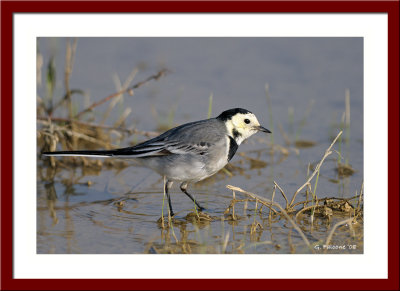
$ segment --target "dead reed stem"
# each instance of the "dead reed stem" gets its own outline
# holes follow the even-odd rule
[[[117,97],[126,92],[131,91],[140,87],[152,80],[157,80],[164,76],[169,71],[166,69],[162,69],[156,74],[151,76],[144,80],[139,82],[132,86],[131,87],[120,90],[120,91],[110,95],[97,102],[95,102],[91,105],[77,114],[76,114],[74,118],[78,119],[80,117],[85,113],[90,111],[94,109],[96,107],[104,103],[113,98]]]
[[[277,186],[276,185],[275,183],[273,190],[272,196],[271,198],[271,202],[273,203],[276,191]],[[270,209],[269,214],[269,221],[271,224],[272,213]]]
[[[108,107],[103,114],[102,119],[99,124],[104,124],[104,123],[108,118],[109,117],[111,112],[117,103],[123,100],[123,94],[125,89],[126,90],[127,89],[129,85],[133,80],[138,72],[138,68],[134,68],[129,75],[127,79],[122,86],[119,81],[116,89],[120,92],[122,91],[123,93],[122,93],[113,100],[110,102]],[[128,107],[124,109],[127,110],[132,110],[130,109],[132,108]],[[129,115],[130,111],[128,114]]]
[[[301,190],[308,185],[313,178],[319,171],[322,164],[326,158],[327,157],[332,153],[331,149],[335,143],[342,133],[344,131],[340,131],[339,133],[328,148],[325,152],[325,153],[321,160],[315,168],[313,173],[312,174],[308,179],[294,194],[289,205],[289,209],[290,207],[291,209],[294,202],[296,197]]]
[[[286,202],[286,208],[284,209],[288,210],[289,205],[288,200],[282,188],[274,181],[274,185],[279,189]]]

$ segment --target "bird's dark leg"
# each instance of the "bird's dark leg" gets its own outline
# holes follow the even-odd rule
[[[187,189],[188,184],[187,182],[183,182],[180,186],[181,191],[187,195],[196,205],[200,211],[204,210],[206,208],[201,207],[197,202],[195,198],[189,193],[188,194]]]
[[[167,183],[165,183],[165,192],[168,200],[169,210],[170,212],[170,216],[174,216],[174,211],[173,213],[172,205],[169,192],[169,189],[172,187],[173,181],[167,181]]]

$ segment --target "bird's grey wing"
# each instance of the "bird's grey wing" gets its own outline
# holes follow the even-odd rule
[[[206,154],[210,146],[211,146],[226,136],[226,130],[225,126],[221,121],[214,119],[205,120],[189,123],[179,126],[168,131],[157,137],[132,147],[115,150],[113,156],[128,157],[146,157],[167,155],[176,154]]]
[[[209,119],[201,121],[185,125],[185,126],[171,132],[166,138],[169,141],[178,143],[167,147],[167,150],[174,154],[199,154],[201,155],[208,154],[211,146],[226,140],[227,131],[224,123],[215,119]]]

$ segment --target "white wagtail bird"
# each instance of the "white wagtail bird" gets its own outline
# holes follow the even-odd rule
[[[180,189],[193,201],[200,211],[204,210],[187,190],[188,182],[195,183],[211,176],[224,167],[232,158],[243,141],[259,131],[271,133],[268,129],[261,126],[254,114],[245,109],[236,108],[222,112],[218,117],[184,124],[169,130],[157,137],[131,147],[109,150],[89,150],[44,152],[43,155],[50,156],[79,156],[100,157],[133,158],[139,160],[142,165],[151,169],[166,178],[165,191],[168,200],[170,215],[174,216],[169,191],[175,181],[180,183]]]

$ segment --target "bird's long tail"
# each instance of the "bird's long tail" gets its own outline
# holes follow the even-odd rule
[[[108,150],[85,150],[63,151],[47,152],[43,152],[42,155],[47,156],[72,156],[95,157],[105,157],[128,158],[140,158],[160,156],[170,154],[170,152],[165,149],[165,144],[162,142],[151,141],[150,144],[148,140],[148,142],[143,143],[130,147]]]
[[[134,147],[130,147],[111,150],[88,150],[66,151],[44,152],[43,151],[42,155],[47,156],[73,156],[94,157],[102,157],[131,158],[139,158],[159,156],[167,154],[163,149],[163,147],[157,146],[152,146],[146,147],[136,146]]]
[[[117,151],[113,150],[80,150],[76,151],[65,151],[47,152],[43,152],[42,155],[47,156],[73,156],[94,157],[111,157],[115,155]]]

